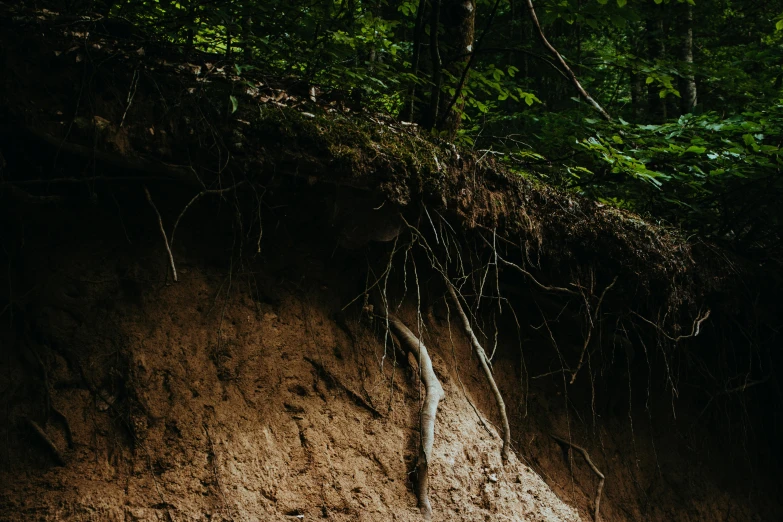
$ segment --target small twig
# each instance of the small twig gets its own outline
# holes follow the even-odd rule
[[[146,186],[143,186],[144,190],[147,200],[154,210],[157,216],[160,229],[168,254],[170,263],[172,270],[173,275],[173,279],[176,283],[178,280],[176,269],[173,256],[163,223],[162,218],[157,208],[154,203],[148,190]]]
[[[726,395],[734,393],[743,392],[749,388],[757,385],[766,383],[770,378],[770,376],[763,377],[765,378],[752,381],[748,381],[743,384],[738,386],[721,392],[721,394],[726,394]]]
[[[36,437],[47,449],[55,461],[57,465],[62,466],[67,465],[63,456],[42,428],[34,421],[28,418],[26,420],[33,433]]]
[[[129,91],[127,98],[127,105],[124,112],[120,122],[119,127],[122,127],[126,118],[128,112],[135,96],[138,84],[139,74],[139,69],[134,70],[134,71]]]
[[[553,439],[574,449],[581,453],[586,461],[593,471],[600,479],[597,491],[595,502],[594,518],[595,522],[599,522],[600,503],[605,480],[605,476],[592,461],[586,449],[572,442],[559,437],[553,434],[549,434]]]
[[[532,380],[534,380],[549,376],[555,375],[566,372],[567,371],[565,368],[561,368],[556,370],[551,371],[531,377]]]
[[[600,297],[595,310],[594,317],[597,321],[598,314],[606,293],[615,286],[616,283],[619,276],[615,276],[611,284],[608,285],[603,291]]]

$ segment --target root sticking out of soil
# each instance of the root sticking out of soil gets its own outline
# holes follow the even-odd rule
[[[446,285],[452,301],[462,322],[462,326],[472,345],[478,357],[485,376],[494,396],[497,405],[498,413],[501,419],[503,432],[503,444],[501,452],[502,460],[508,462],[511,440],[511,431],[506,410],[505,402],[494,378],[490,366],[486,353],[476,337],[470,325],[470,322],[463,309],[456,291],[450,281],[446,280]]]
[[[392,331],[399,341],[403,345],[416,356],[420,374],[420,378],[425,388],[425,395],[420,414],[420,441],[416,472],[416,493],[422,515],[429,520],[432,516],[432,507],[429,495],[428,475],[431,461],[434,441],[434,430],[437,413],[438,404],[445,394],[444,390],[433,369],[432,362],[426,347],[407,327],[402,321],[395,316],[386,312],[385,316]]]

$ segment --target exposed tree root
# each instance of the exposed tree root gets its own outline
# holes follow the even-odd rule
[[[375,408],[359,394],[348,387],[339,380],[336,375],[335,375],[321,364],[310,358],[305,356],[304,359],[312,365],[316,370],[320,374],[326,378],[336,386],[344,390],[353,401],[359,406],[369,411],[375,417],[379,418],[383,417],[383,414]]]
[[[30,351],[38,364],[41,372],[41,376],[43,383],[45,402],[45,411],[44,428],[48,423],[53,413],[60,422],[64,430],[68,447],[72,449],[74,445],[72,432],[68,418],[58,409],[54,406],[52,402],[50,382],[48,376],[47,368],[40,355],[35,347],[31,347]]]
[[[167,236],[163,224],[161,215],[154,203],[152,199],[149,191],[145,185],[144,190],[147,200],[152,207],[155,212],[157,216],[160,229],[167,250],[174,281],[177,282],[178,278],[175,265],[173,256]]]
[[[51,456],[59,466],[64,466],[67,465],[63,456],[42,428],[34,421],[28,418],[26,420],[32,432],[40,443],[47,449]]]
[[[605,477],[603,474],[592,461],[586,449],[574,443],[559,437],[553,434],[549,434],[553,439],[560,443],[568,446],[580,452],[592,470],[600,479],[596,494],[594,516],[595,522],[599,522],[600,504],[605,481]]]
[[[0,134],[20,135],[33,138],[59,153],[64,153],[85,158],[102,166],[114,167],[106,171],[123,171],[132,170],[144,173],[144,176],[108,176],[27,180],[13,183],[19,184],[84,183],[96,180],[115,181],[132,179],[137,180],[169,179],[179,181],[189,185],[195,185],[197,178],[194,168],[177,165],[170,165],[137,152],[127,155],[116,154],[100,150],[95,147],[89,147],[67,141],[67,135],[63,138],[54,136],[41,131],[31,126],[0,125]]]
[[[485,375],[495,397],[503,427],[503,446],[501,451],[501,455],[504,462],[508,462],[511,438],[511,433],[505,405],[502,395],[494,379],[486,354],[475,335],[470,325],[469,320],[462,307],[456,292],[452,284],[447,279],[446,283],[449,293],[457,311],[462,320],[464,330],[468,336],[477,354]]]
[[[241,186],[246,182],[241,181],[232,186],[221,189],[215,189],[211,190],[205,189],[200,192],[188,202],[180,213],[172,229],[170,242],[170,246],[173,247],[175,239],[175,235],[180,222],[191,206],[195,203],[202,197],[206,195],[213,195],[211,194],[221,195],[234,190]]]
[[[593,314],[591,315],[589,307],[588,299],[583,293],[583,299],[585,300],[588,332],[585,338],[583,346],[577,366],[571,373],[570,384],[574,384],[578,373],[583,366],[590,342],[592,337],[592,333],[596,323],[600,323],[599,312],[606,294],[616,283],[618,279],[616,275],[612,282],[603,290],[596,306]]]
[[[432,509],[428,494],[428,466],[431,459],[434,436],[434,426],[436,418],[438,404],[445,394],[443,389],[433,370],[432,363],[426,347],[405,325],[400,319],[389,313],[384,314],[390,328],[401,344],[417,356],[420,372],[420,378],[425,388],[425,396],[420,417],[420,431],[421,435],[417,469],[416,493],[420,510],[426,519],[430,519],[432,515]]]
[[[643,320],[645,322],[656,328],[664,337],[674,342],[678,342],[681,340],[698,336],[700,332],[700,328],[702,323],[709,318],[712,311],[708,309],[703,315],[699,314],[697,318],[693,323],[691,333],[674,337],[669,335],[662,329],[660,325],[644,317],[638,313],[632,310],[631,313]]]
[[[497,255],[497,260],[505,265],[515,269],[524,275],[536,286],[543,291],[563,293],[573,295],[579,295],[578,291],[562,287],[548,286],[541,283],[529,272],[513,262],[508,261]]]

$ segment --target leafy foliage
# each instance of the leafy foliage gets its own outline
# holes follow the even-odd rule
[[[617,121],[600,122],[587,103],[582,103],[558,60],[542,45],[524,2],[505,0],[401,0],[230,0],[154,0],[109,2],[84,0],[68,3],[67,10],[99,19],[128,22],[150,37],[180,46],[188,59],[196,60],[200,51],[231,63],[240,74],[249,67],[277,77],[296,77],[306,88],[315,87],[321,96],[331,92],[352,100],[352,108],[389,113],[403,120],[413,120],[465,146],[491,152],[524,175],[532,175],[611,204],[641,212],[753,251],[770,253],[780,248],[781,215],[780,140],[783,112],[783,1],[735,0],[537,0],[534,5],[543,31],[586,89]],[[453,13],[469,5],[468,16],[456,21]],[[49,8],[64,9],[63,2],[51,1]],[[457,123],[443,126],[451,111]],[[236,98],[231,98],[228,109],[237,111]]]

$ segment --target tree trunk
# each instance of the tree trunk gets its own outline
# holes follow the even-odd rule
[[[693,66],[693,6],[689,4],[684,5],[685,15],[683,18],[682,34],[682,60],[685,66],[685,73],[681,78],[680,87],[682,111],[684,114],[691,113],[697,105],[697,90]]]
[[[665,58],[666,54],[665,35],[665,29],[662,17],[663,13],[661,8],[656,6],[650,15],[646,22],[646,26],[647,58],[650,63],[662,62]],[[648,98],[648,116],[654,121],[662,123],[667,119],[667,111],[665,99],[660,97],[660,86],[653,82],[648,85],[647,100]]]
[[[440,48],[441,57],[447,57],[442,66],[449,76],[459,81],[468,65],[470,54],[474,51],[475,21],[475,15],[476,7],[475,0],[443,0],[441,4],[441,21],[444,32]],[[445,131],[449,138],[454,138],[460,125],[461,117],[464,106],[464,94],[458,91],[456,100],[452,104],[452,96],[447,93],[439,97],[438,119],[436,121],[436,128],[440,131]],[[452,87],[459,88],[457,84]]]
[[[641,121],[644,115],[644,101],[645,97],[644,86],[644,76],[636,72],[631,69],[629,72],[630,78],[630,85],[633,113],[636,120]]]
[[[442,80],[442,64],[439,39],[441,0],[432,0],[430,23],[430,52],[432,72],[431,79],[432,83],[430,97],[430,101],[424,125],[428,129],[433,129],[437,121],[440,95]]]
[[[639,62],[644,55],[645,39],[645,27],[641,24],[631,24],[627,35],[629,43],[629,50],[634,58],[633,62],[628,69],[630,88],[632,112],[636,122],[640,122],[644,120],[647,103],[645,88],[645,75],[641,72]]]
[[[422,38],[424,26],[424,14],[426,7],[426,0],[419,0],[413,37],[413,54],[411,64],[411,72],[414,77],[418,77],[419,69],[419,64],[421,56]],[[408,115],[408,121],[413,122],[414,118],[416,103],[416,85],[415,83],[410,87],[409,97],[410,105]]]
[[[246,64],[248,64],[252,62],[253,49],[251,43],[252,27],[253,23],[251,14],[245,14],[243,22],[242,31],[243,31],[242,40],[243,58]]]

